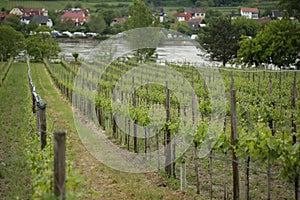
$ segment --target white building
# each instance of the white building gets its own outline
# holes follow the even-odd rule
[[[259,12],[258,8],[241,8],[241,16],[243,16],[249,19],[258,19],[259,17]]]

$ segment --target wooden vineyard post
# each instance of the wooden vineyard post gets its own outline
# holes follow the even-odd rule
[[[39,102],[37,102],[37,106],[39,110],[38,112],[39,122],[39,129],[38,129],[40,132],[41,148],[43,150],[47,143],[46,138],[46,131],[47,127],[46,118],[46,103],[41,98]]]
[[[165,104],[166,116],[166,126],[164,136],[165,154],[165,169],[166,175],[170,178],[172,175],[172,166],[173,168],[172,159],[172,150],[171,137],[171,133],[169,128],[170,118],[171,120],[170,111],[170,91],[168,83],[168,75],[165,67],[165,73],[166,83],[165,88],[166,86],[166,100]]]
[[[199,172],[198,156],[198,142],[195,142],[194,140],[194,162],[196,177],[196,191],[197,189],[196,193],[199,194],[200,194],[200,187]]]
[[[194,141],[194,162],[196,177],[196,186],[197,194],[200,194],[200,184],[199,171],[198,154],[198,141]],[[196,106],[194,88],[194,77],[192,72],[192,87],[193,91],[191,95],[192,97],[192,119],[193,125],[195,122],[195,114]]]
[[[130,133],[131,129],[130,131],[131,125],[130,127],[131,124],[129,119],[128,122],[128,128],[127,141],[127,149],[129,152],[130,148]]]
[[[234,89],[234,80],[232,76],[231,85],[231,89],[230,87],[231,95],[230,101],[231,125],[231,137],[232,153],[232,157],[233,183],[233,200],[238,200],[239,198],[239,175],[238,164],[236,155],[235,150],[234,148],[237,140],[237,126],[236,107],[236,93]]]
[[[147,127],[144,127],[144,138],[145,136],[144,141],[144,153],[147,154],[147,135],[148,137],[147,132]]]
[[[113,135],[116,140],[118,136],[117,128],[117,125],[115,117],[112,112],[112,121]],[[112,91],[113,102],[116,102],[116,96],[115,91],[113,88]]]
[[[270,155],[269,155],[268,154],[267,169],[267,199],[270,200],[271,198],[271,170]],[[276,131],[275,130],[275,125],[274,127],[275,122],[272,118],[270,119],[269,120],[269,126],[272,133],[272,136],[274,136]],[[269,86],[268,84],[269,91],[269,96],[271,100],[272,98],[272,91],[273,93],[272,84],[272,76],[270,72],[269,81]],[[273,104],[272,109],[274,109],[274,105]],[[269,153],[270,154],[270,151]]]
[[[134,128],[133,126],[134,134],[134,153],[138,153],[138,144],[137,129],[137,119],[135,119],[134,122]],[[136,92],[134,86],[134,77],[132,77],[132,104],[135,109],[136,107]]]
[[[210,194],[210,200],[214,199],[213,198],[213,184],[212,180],[213,182],[212,175],[212,169],[213,171],[212,166],[212,150],[210,150],[209,157],[209,174],[210,190],[209,188]]]
[[[33,85],[31,90],[32,98],[32,112],[35,113],[36,113],[36,101],[33,91],[35,91],[35,87]]]
[[[250,156],[247,150],[246,155],[245,176],[246,176],[245,179],[246,179],[245,182],[245,200],[250,200],[250,192],[249,194],[250,188],[249,174],[250,170],[249,171],[250,163]],[[248,129],[247,134],[249,134],[250,128],[250,114],[248,110],[247,112],[247,119]]]
[[[66,198],[65,194],[66,172],[66,164],[65,159],[66,143],[65,145],[66,137],[66,132],[64,131],[58,131],[53,133],[54,135],[54,194],[61,197],[61,199],[65,200]]]
[[[171,152],[171,135],[170,131],[168,127],[166,127],[165,134],[165,167],[165,171],[168,177],[171,177],[172,173],[172,169]],[[170,119],[170,91],[168,88],[167,83],[166,86],[166,122],[169,123]]]
[[[258,95],[260,92],[260,75],[258,75]]]
[[[156,149],[157,153],[158,163],[157,162],[158,166],[157,168],[158,168],[159,171],[160,167],[160,159],[159,144],[159,135],[157,134],[159,134],[158,130],[155,130],[156,145]]]
[[[34,94],[33,92],[35,101],[35,106],[36,122],[36,129],[37,135],[40,131],[40,118],[39,116],[40,112],[39,112],[40,110],[38,106],[38,102],[40,98],[38,94],[37,95],[35,91]]]
[[[176,161],[175,163],[176,157],[176,142],[174,137],[174,142],[172,144],[172,174],[175,179],[176,177]]]

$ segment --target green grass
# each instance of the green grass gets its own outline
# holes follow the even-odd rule
[[[1,199],[29,199],[32,195],[30,176],[30,171],[27,166],[26,162],[25,147],[24,139],[29,129],[28,112],[29,88],[27,78],[27,69],[25,63],[14,63],[3,85],[0,89],[0,134],[0,190]]]
[[[38,7],[42,7],[50,11],[61,10],[65,8],[67,4],[75,5],[76,1],[5,1],[5,0],[0,2],[0,8],[5,8],[6,10],[10,10],[15,6],[21,5],[22,6],[27,7],[31,7],[35,8]],[[93,10],[95,9],[95,5],[104,3],[106,6],[110,6],[114,7],[120,4],[128,4],[131,2],[127,2],[109,1],[110,2],[103,1],[100,1],[96,2],[77,2],[80,3],[82,7],[88,8]]]

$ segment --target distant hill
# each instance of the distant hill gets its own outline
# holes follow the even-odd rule
[[[143,0],[144,2],[153,6],[170,7],[176,7],[180,6],[184,7],[189,6],[195,6],[212,7],[217,6],[215,7],[224,6],[238,6],[242,4],[250,4],[254,3],[256,4],[262,2],[276,2],[279,0]],[[88,3],[117,3],[132,2],[132,0],[78,0],[75,2]],[[56,2],[54,1],[67,2],[71,2],[68,0],[21,0],[24,1],[38,1],[42,2],[49,1]],[[8,0],[8,1],[12,2],[16,0]]]
[[[198,7],[211,8],[219,11],[226,14],[233,12],[238,12],[237,8],[242,6],[247,7],[257,7],[263,12],[270,10],[276,9],[279,0],[142,0],[146,2],[149,7],[164,7],[167,14],[171,14],[175,12],[180,8],[187,7]],[[74,7],[79,6],[87,8],[91,11],[95,12],[100,9],[127,9],[132,0],[79,0],[75,1],[71,0],[5,0],[1,0],[0,5],[1,11],[9,10],[13,8],[14,6],[21,5],[25,7],[43,7],[50,11],[58,10],[63,9],[67,7]]]

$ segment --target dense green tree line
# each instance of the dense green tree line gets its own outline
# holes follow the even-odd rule
[[[200,42],[207,50],[210,54],[213,60],[221,61],[224,65],[229,61],[241,63],[247,65],[252,65],[259,66],[263,64],[272,64],[280,68],[286,68],[294,66],[300,69],[300,26],[299,21],[300,6],[298,0],[293,0],[289,1],[281,0],[278,5],[285,13],[283,20],[274,20],[260,24],[254,20],[248,19],[241,17],[233,20],[228,17],[221,16],[221,17],[213,19],[205,32],[200,32]]]
[[[272,64],[281,68],[287,68],[291,66],[295,66],[299,69],[300,49],[300,26],[299,22],[288,18],[281,20],[274,20],[264,24],[260,24],[254,20],[243,18],[242,17],[232,21],[230,18],[220,17],[212,21],[206,33],[202,35],[201,42],[210,54],[213,60],[221,61],[225,65],[228,61],[236,62],[247,65],[252,65],[259,66],[263,64]]]
[[[7,60],[11,57],[17,57],[22,51],[26,55],[30,56],[36,60],[41,60],[44,58],[49,58],[55,56],[57,56],[60,51],[57,41],[56,43],[49,33],[50,29],[46,27],[39,27],[34,23],[30,23],[27,25],[21,23],[18,17],[14,16],[10,16],[4,24],[0,28],[0,58],[2,61]],[[37,34],[30,35],[31,30],[37,33]],[[49,34],[45,34],[46,31]]]
[[[271,64],[281,67],[289,67],[289,65],[295,64],[299,66],[299,62],[296,63],[296,60],[300,58],[299,54],[300,50],[300,27],[299,23],[287,19],[280,21],[272,21],[253,38],[251,37],[244,37],[240,42],[240,48],[238,52],[238,56],[243,62],[251,65],[253,64],[258,65],[262,63]]]

